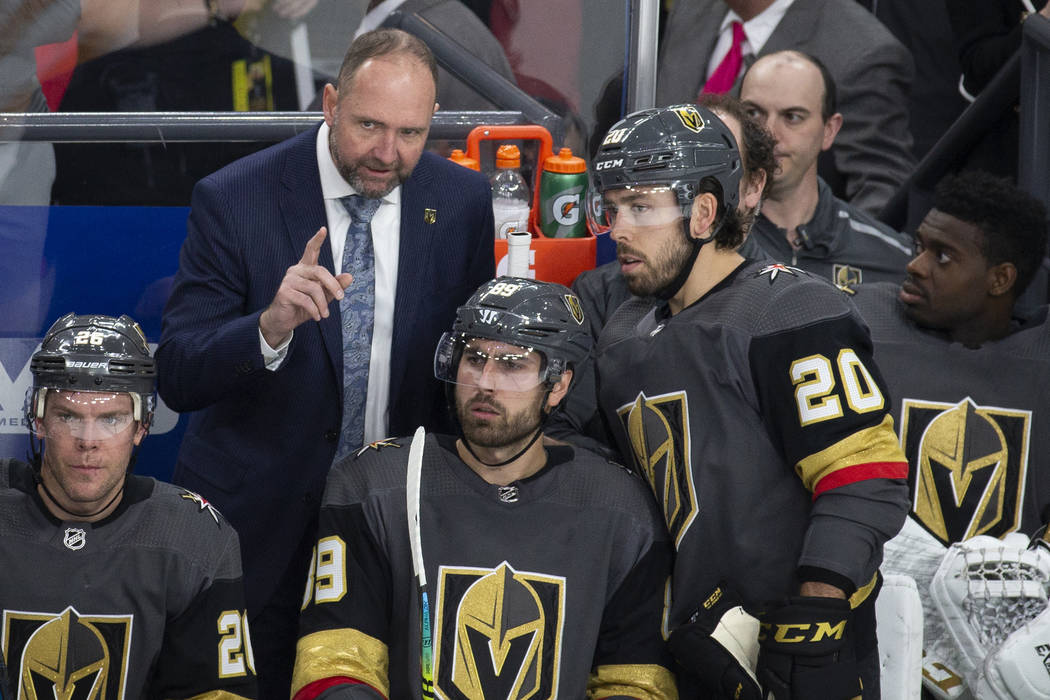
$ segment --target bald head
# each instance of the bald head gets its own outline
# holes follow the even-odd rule
[[[741,86],[741,99],[749,116],[767,128],[777,141],[776,152],[778,171],[774,178],[772,196],[794,192],[800,185],[815,190],[817,161],[820,152],[831,147],[841,125],[842,116],[834,111],[835,91],[834,83],[821,63],[811,56],[795,51],[784,51],[767,55],[756,61],[745,74]]]

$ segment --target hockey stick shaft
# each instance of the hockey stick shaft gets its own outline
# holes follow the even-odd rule
[[[433,684],[433,649],[429,595],[421,544],[420,513],[420,497],[422,462],[425,437],[424,427],[420,426],[415,432],[409,450],[406,488],[408,527],[414,574],[417,580],[420,595],[421,609],[421,657],[422,699],[430,700],[434,697]]]

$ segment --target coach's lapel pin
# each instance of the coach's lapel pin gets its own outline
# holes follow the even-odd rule
[[[425,208],[424,213],[423,219],[426,224],[432,224],[436,223],[436,209]]]

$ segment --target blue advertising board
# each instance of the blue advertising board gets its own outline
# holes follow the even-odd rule
[[[140,323],[154,349],[159,339],[162,313],[178,263],[179,250],[186,233],[187,207],[119,207],[59,206],[49,207],[1,206],[0,211],[0,447],[0,456],[25,459],[29,448],[29,435],[23,415],[24,396],[31,385],[30,360],[48,326],[67,312],[128,315]],[[159,402],[154,424],[139,453],[135,472],[169,480],[186,421]]]

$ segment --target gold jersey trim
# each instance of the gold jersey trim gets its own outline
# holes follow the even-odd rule
[[[606,665],[598,666],[589,678],[587,698],[596,700],[613,697],[629,697],[644,700],[677,700],[678,692],[674,677],[668,669],[655,664],[645,665]]]
[[[795,469],[807,489],[812,492],[816,489],[821,480],[842,470],[866,464],[897,463],[906,463],[906,458],[893,429],[893,418],[888,413],[879,424],[856,432],[830,446],[799,461]]]
[[[292,684],[292,697],[310,683],[333,677],[349,677],[372,686],[388,698],[390,689],[388,677],[389,657],[387,645],[380,641],[357,630],[345,628],[310,633],[298,641]]]

